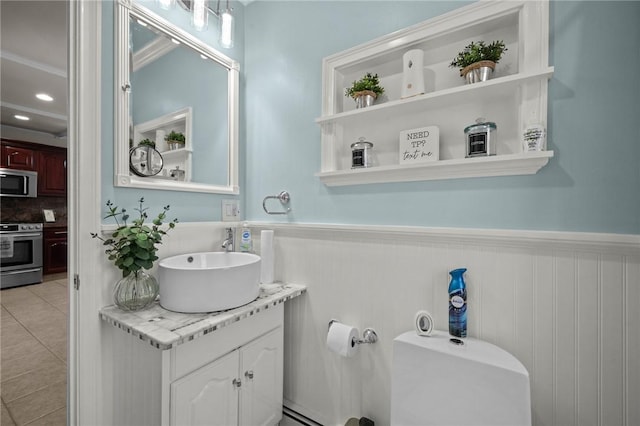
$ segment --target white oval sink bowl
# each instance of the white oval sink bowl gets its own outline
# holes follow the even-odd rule
[[[256,299],[259,293],[260,267],[261,258],[257,255],[248,253],[224,252],[202,252],[185,254],[166,258],[160,261],[158,280],[159,284],[160,304],[165,309],[178,312],[189,313],[213,312],[234,308],[248,303]]]

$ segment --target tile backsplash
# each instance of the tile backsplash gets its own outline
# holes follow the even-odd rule
[[[67,221],[67,201],[65,197],[48,197],[26,198],[2,197],[0,209],[0,222],[4,223],[11,222],[44,222],[43,209],[49,209],[53,210],[55,214],[56,224],[66,225]]]

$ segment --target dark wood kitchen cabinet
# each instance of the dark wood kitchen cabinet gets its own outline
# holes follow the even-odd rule
[[[48,227],[44,229],[43,256],[43,260],[44,274],[48,274],[66,272],[67,270],[67,226],[57,226],[55,227]]]
[[[49,196],[64,197],[67,193],[67,149],[58,147],[14,140],[2,139],[2,167],[16,169],[38,171],[38,196]]]
[[[15,144],[5,144],[3,141],[1,149],[1,167],[24,170],[36,171],[36,158],[37,152],[32,149],[20,146],[16,146]]]
[[[59,149],[55,150],[43,150],[38,152],[38,196],[66,196],[67,189],[66,170],[67,159],[66,156],[66,149]]]

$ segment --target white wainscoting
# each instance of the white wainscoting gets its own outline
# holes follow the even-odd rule
[[[447,305],[448,271],[458,267],[467,267],[469,334],[496,344],[512,353],[525,365],[531,376],[533,425],[640,425],[640,237],[635,235],[485,230],[252,223],[257,241],[260,229],[275,229],[276,279],[308,285],[308,294],[287,304],[285,318],[285,399],[291,408],[325,425],[342,425],[350,417],[367,416],[380,425],[389,424],[392,341],[395,336],[412,328],[414,315],[421,308],[433,314],[437,329],[448,329]],[[378,343],[361,347],[355,358],[341,358],[324,348],[328,321],[333,318],[360,328],[374,327],[380,338]]]

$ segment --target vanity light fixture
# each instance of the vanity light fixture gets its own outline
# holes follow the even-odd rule
[[[37,99],[44,101],[49,102],[53,101],[53,97],[45,93],[39,93],[35,95]]]
[[[208,5],[210,0],[177,0],[180,6],[191,13],[191,22],[195,29],[199,31],[205,31],[208,27],[208,14],[210,13],[219,19],[218,34],[218,40],[222,48],[232,48],[234,41],[234,17],[232,13],[233,9],[230,7],[229,0],[226,0],[226,7],[222,10],[220,7],[220,0],[217,0],[216,10],[211,9]],[[157,0],[161,5],[169,0]]]
[[[218,5],[217,10],[220,21],[219,42],[223,48],[233,48],[234,18],[231,12],[232,10],[229,6],[229,0],[226,0],[226,9],[222,12],[220,12],[220,0],[218,0]]]
[[[192,20],[191,22],[197,31],[205,31],[208,26],[208,15],[207,11],[206,0],[191,0],[192,8]]]

